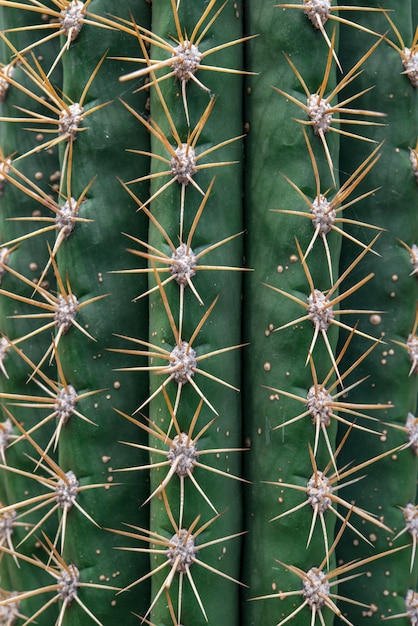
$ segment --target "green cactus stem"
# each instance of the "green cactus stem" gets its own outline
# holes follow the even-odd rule
[[[417,623],[418,282],[417,160],[417,2],[413,0],[292,0],[288,2],[224,0],[85,0],[0,0],[0,626],[86,626],[90,625],[211,626],[372,626],[390,621],[397,626]]]
[[[367,370],[368,380],[364,388],[357,387],[351,394],[356,401],[376,400],[378,390],[385,389],[386,401],[394,405],[388,413],[384,443],[366,438],[360,441],[357,433],[353,433],[353,443],[356,447],[358,460],[377,455],[379,450],[407,441],[407,434],[389,426],[404,426],[409,412],[415,412],[417,388],[416,376],[411,373],[411,362],[406,351],[392,341],[405,343],[414,323],[417,293],[409,254],[399,243],[399,239],[412,246],[417,225],[415,208],[417,197],[416,183],[409,159],[408,145],[413,143],[417,122],[417,94],[407,75],[403,75],[402,58],[392,46],[385,45],[385,73],[377,72],[377,58],[370,57],[359,80],[362,87],[374,81],[374,91],[363,94],[361,104],[366,107],[377,98],[386,114],[386,126],[372,130],[375,141],[384,140],[378,167],[370,172],[369,182],[378,189],[374,196],[364,200],[364,208],[371,220],[385,219],[385,229],[375,247],[381,258],[369,254],[366,263],[376,276],[361,301],[365,307],[372,302],[383,314],[370,317],[367,329],[376,329],[386,341],[368,360]],[[380,516],[396,533],[392,545],[410,544],[412,538],[409,532],[398,535],[405,526],[403,510],[415,497],[416,456],[410,447],[393,458],[388,457],[370,468],[362,490],[356,493],[357,502]],[[388,561],[384,568],[377,564],[370,566],[369,580],[354,580],[346,584],[356,597],[368,601],[373,607],[368,623],[380,623],[381,617],[399,613],[403,609],[407,589],[416,585],[417,569],[409,549]],[[414,27],[411,21],[412,3],[406,3],[401,8],[390,2],[384,8],[396,10],[396,16],[389,12],[385,14],[391,23],[398,24],[395,31],[391,30],[385,35],[388,42],[397,40],[396,31],[409,41],[414,38]],[[349,160],[362,158],[364,152],[358,144],[348,147],[343,140],[341,165],[344,170]],[[340,545],[339,557],[346,560],[357,556],[357,549],[348,533]],[[353,253],[350,243],[346,240],[343,245],[344,265]],[[389,538],[378,533],[375,550],[383,549]],[[340,58],[349,60],[352,56],[352,50],[342,43]],[[363,617],[362,610],[351,608],[354,623]],[[360,343],[347,353],[348,358],[354,358],[361,348]],[[358,226],[347,225],[348,232],[355,236],[360,230]],[[353,294],[348,306],[356,307],[360,298]],[[378,24],[376,13],[367,23]],[[363,364],[359,370],[359,375],[367,375]],[[393,211],[395,198],[400,211]],[[353,36],[355,43],[361,35],[356,33]],[[355,46],[367,46],[367,40]],[[399,482],[393,475],[405,477]],[[360,23],[365,23],[364,16],[359,16]],[[348,459],[343,451],[342,462]],[[373,532],[366,526],[366,533]]]

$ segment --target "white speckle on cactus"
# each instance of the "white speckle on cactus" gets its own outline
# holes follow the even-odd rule
[[[79,0],[72,0],[65,9],[60,12],[60,22],[62,27],[70,42],[75,40],[82,28],[85,9],[84,3]]]
[[[83,120],[83,107],[81,107],[79,103],[73,103],[66,109],[61,112],[60,116],[59,129],[60,135],[65,136],[69,139],[75,139],[79,127]]]
[[[328,19],[330,14],[331,6],[329,0],[304,0],[305,13],[315,28],[320,29],[320,25],[324,25]]]
[[[382,323],[382,319],[381,315],[377,314],[373,314],[369,316],[369,321],[371,325],[376,326],[380,325]]]

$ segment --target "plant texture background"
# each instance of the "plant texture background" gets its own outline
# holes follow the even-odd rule
[[[415,0],[360,1],[296,0],[292,2],[193,0],[70,0],[0,0],[0,406],[0,625],[76,626],[121,624],[159,626],[231,625],[373,626],[389,620],[398,626],[418,623],[417,513],[418,231],[418,14]]]

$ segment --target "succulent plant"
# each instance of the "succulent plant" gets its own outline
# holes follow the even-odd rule
[[[390,619],[396,625],[417,624],[417,384],[418,362],[417,254],[418,237],[417,136],[418,19],[416,0],[354,1],[295,0],[290,3],[177,0],[117,2],[110,0],[0,0],[1,47],[0,178],[0,624],[74,626],[123,624],[159,626],[231,625],[372,626]]]

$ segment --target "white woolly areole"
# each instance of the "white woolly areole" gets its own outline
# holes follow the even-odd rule
[[[67,389],[63,388],[57,393],[54,405],[54,409],[56,413],[58,421],[66,424],[70,418],[74,411],[78,397],[76,391],[72,385],[68,385]]]
[[[413,267],[413,272],[415,275],[418,271],[418,247],[416,244],[412,244],[411,249],[410,256],[410,260]]]
[[[10,64],[4,66],[0,70],[0,102],[4,102],[6,98],[10,83],[7,79],[8,77],[12,78],[15,70],[14,66]]]
[[[70,509],[74,504],[78,494],[79,483],[73,471],[69,470],[65,475],[67,480],[60,479],[57,486],[56,491],[55,499],[59,505],[63,509]]]
[[[65,299],[62,295],[59,295],[58,302],[55,313],[54,318],[57,324],[62,330],[65,334],[69,330],[75,318],[77,313],[78,301],[76,297],[72,294],[68,294]]]
[[[80,0],[72,0],[67,7],[60,12],[60,23],[66,35],[70,37],[70,41],[74,41],[82,29],[84,14],[84,3]]]
[[[6,269],[2,266],[6,265],[10,250],[8,247],[2,247],[4,248],[0,248],[0,264],[4,264],[0,266],[0,285],[2,280],[2,279],[6,272]]]
[[[13,626],[19,617],[19,601],[17,600],[1,606],[0,607],[0,626]],[[12,592],[8,595],[8,599],[19,595],[18,592]]]
[[[74,103],[68,106],[68,110],[63,110],[60,115],[59,130],[60,135],[68,136],[74,140],[79,127],[83,120],[83,107],[81,107],[79,103]]]
[[[332,486],[329,484],[329,480],[322,471],[317,471],[317,473],[312,475],[307,484],[307,490],[308,500],[314,510],[318,510],[318,513],[324,513],[332,504],[331,496],[333,492]]]
[[[412,363],[412,373],[417,374],[418,372],[418,336],[411,334],[408,337],[406,345],[409,356]]]
[[[196,172],[196,156],[193,147],[186,144],[183,144],[175,149],[175,156],[172,157],[170,165],[172,174],[180,184],[186,185],[189,183],[190,179]]]
[[[168,370],[172,371],[174,380],[179,384],[184,384],[188,382],[189,378],[193,377],[195,369],[197,365],[196,353],[193,348],[191,348],[187,342],[183,341],[179,346],[175,346],[170,355],[170,362]]]
[[[7,355],[10,345],[8,341],[5,337],[0,337],[0,372],[4,372],[2,373],[7,377],[5,369],[4,363],[7,357]]]
[[[323,596],[329,597],[330,591],[330,587],[329,583],[325,578],[325,574],[317,568],[313,567],[306,573],[303,584],[303,595],[307,602],[307,603],[312,610],[319,611],[325,604],[325,599]]]
[[[330,14],[331,5],[330,0],[304,0],[305,9],[305,13],[315,28],[320,29],[319,22],[323,26],[327,21]]]
[[[189,533],[186,529],[180,529],[178,533],[171,538],[169,547],[166,551],[166,556],[171,566],[177,563],[175,572],[179,573],[186,573],[192,563],[193,563],[197,553],[194,541],[193,535]]]
[[[9,166],[11,162],[10,158],[5,161],[0,162],[0,196],[3,195],[3,191],[7,181],[7,179],[5,175],[9,172]]]
[[[312,203],[311,207],[311,211],[314,216],[313,223],[314,228],[319,229],[319,233],[322,235],[328,234],[335,222],[336,216],[336,211],[332,209],[330,203],[324,195],[320,194],[318,198],[317,196]]]
[[[0,455],[4,459],[5,451],[8,445],[13,432],[13,426],[11,421],[8,417],[4,422],[0,423]]]
[[[192,75],[196,72],[200,64],[202,56],[197,46],[196,46],[187,40],[185,40],[174,49],[172,54],[173,60],[171,66],[177,79],[181,82],[188,81]]]
[[[61,574],[57,580],[59,586],[58,591],[58,595],[61,600],[67,605],[71,603],[73,599],[77,596],[77,591],[80,578],[80,574],[78,569],[75,565],[71,564],[67,568],[62,570]]]
[[[322,331],[327,331],[334,318],[334,314],[331,306],[329,306],[329,302],[326,297],[321,291],[314,289],[313,293],[310,294],[307,299],[309,316],[314,326],[319,328]]]
[[[410,149],[410,161],[413,171],[418,183],[418,150],[412,149]]]
[[[418,87],[418,50],[412,50],[406,47],[405,47],[403,51],[402,58],[403,65],[405,69],[405,72],[408,76],[411,82],[414,87]]]
[[[183,242],[174,252],[171,257],[170,273],[179,285],[187,285],[190,279],[196,274],[196,270],[195,270],[197,263],[196,257],[192,249],[185,244]]]
[[[403,510],[403,512],[405,523],[405,527],[413,537],[417,537],[418,531],[418,510],[417,506],[409,502]]]
[[[412,626],[418,626],[418,593],[413,591],[412,589],[409,589],[406,595],[405,602],[406,611]]]
[[[184,477],[193,472],[195,463],[197,458],[196,446],[193,440],[185,433],[181,433],[181,435],[174,438],[167,456],[172,466],[176,463],[175,470],[178,476]]]
[[[64,231],[65,238],[68,238],[74,229],[75,227],[75,218],[77,217],[77,213],[78,209],[76,200],[72,197],[63,204],[55,218],[56,224],[59,229]]]
[[[0,514],[0,544],[3,543],[9,544],[13,531],[14,524],[17,516],[17,512],[13,509]]]
[[[418,454],[418,419],[413,414],[409,412],[407,416],[405,427],[406,427],[407,435],[412,449],[417,456]]]
[[[320,98],[319,94],[312,94],[307,98],[308,114],[313,123],[313,129],[315,134],[327,133],[330,128],[333,120],[332,117],[332,107],[324,98]]]
[[[318,423],[322,426],[328,427],[331,422],[332,409],[330,405],[330,399],[329,392],[325,389],[313,386],[312,385],[307,394],[307,405],[309,412],[312,417],[312,421],[314,424]]]

